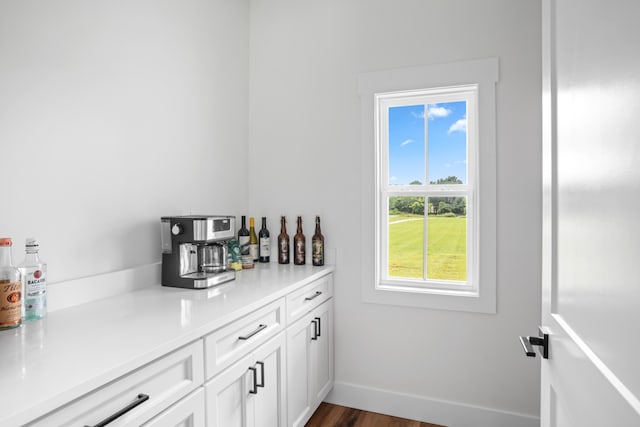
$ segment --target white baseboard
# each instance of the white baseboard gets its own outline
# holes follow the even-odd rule
[[[430,399],[422,396],[398,393],[346,383],[336,382],[333,389],[326,398],[326,402],[358,409],[374,412],[451,427],[540,427],[540,419],[536,417],[454,402]]]
[[[161,263],[155,263],[123,270],[48,284],[47,289],[47,304],[49,312],[58,310],[104,298],[110,297],[144,288],[153,285],[160,285],[161,277]]]

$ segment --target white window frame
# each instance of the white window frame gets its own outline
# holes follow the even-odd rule
[[[358,76],[362,110],[362,192],[363,196],[362,219],[363,250],[363,272],[362,293],[364,302],[488,313],[496,313],[496,210],[495,85],[498,80],[498,59],[490,59],[368,73]],[[467,196],[467,280],[462,282],[389,278],[387,264],[388,199],[389,195],[432,196]],[[456,101],[461,100],[460,95],[468,96],[467,105],[468,134],[467,157],[468,164],[466,185],[428,185],[428,172],[425,185],[417,186],[409,185],[401,186],[389,185],[387,132],[388,106],[413,105],[423,103],[419,99],[428,99],[428,103]]]
[[[427,291],[462,292],[477,292],[477,240],[476,212],[477,132],[477,97],[478,85],[460,86],[375,94],[376,144],[376,181],[377,185],[376,190],[376,259],[377,257],[376,282],[381,288],[386,287],[406,288],[418,292]],[[467,278],[464,282],[442,280],[389,277],[388,273],[389,247],[388,243],[389,231],[388,199],[394,196],[423,197],[467,197],[466,232],[466,266]],[[466,157],[467,165],[466,183],[446,185],[429,184],[428,159],[425,155],[425,183],[421,185],[390,185],[389,180],[389,164],[388,113],[390,107],[417,105],[423,105],[426,115],[429,104],[437,104],[457,101],[466,101],[467,135]],[[427,274],[428,218],[425,213],[423,268]],[[428,119],[425,117],[425,153],[428,153]],[[425,208],[429,205],[426,199]]]

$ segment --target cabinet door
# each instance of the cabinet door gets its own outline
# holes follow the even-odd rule
[[[253,399],[247,399],[253,378],[248,368],[252,365],[252,354],[244,357],[212,379],[206,386],[207,427],[251,427],[254,420],[246,415],[253,412]]]
[[[287,329],[287,400],[288,426],[292,427],[303,426],[311,415],[310,382],[310,343],[313,326],[311,322],[312,316],[306,315]]]
[[[313,325],[312,336],[317,339],[310,341],[310,350],[309,354],[310,358],[310,394],[312,411],[321,403],[333,386],[334,380],[333,334],[333,300],[329,300],[312,312],[313,319],[312,320]]]
[[[254,360],[258,385],[256,394],[250,394],[249,399],[254,399],[254,426],[259,427],[286,427],[286,357],[284,352],[286,339],[285,334],[281,333],[277,336],[254,351]]]
[[[201,387],[196,391],[170,407],[142,426],[146,427],[205,427],[205,408],[204,389]]]

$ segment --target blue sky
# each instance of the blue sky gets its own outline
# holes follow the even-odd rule
[[[467,156],[466,147],[466,101],[461,101],[427,105],[428,142],[429,178],[425,179],[425,110],[424,105],[393,107],[389,108],[389,184],[394,185],[408,184],[415,180],[425,183],[450,176],[456,176],[466,183],[466,160]]]

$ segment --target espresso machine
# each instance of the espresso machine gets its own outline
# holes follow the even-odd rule
[[[178,287],[193,289],[204,289],[235,279],[235,271],[227,268],[227,256],[228,252],[227,241],[233,239],[235,232],[235,216],[198,215],[170,216],[161,218],[162,269],[161,278],[162,286]]]

